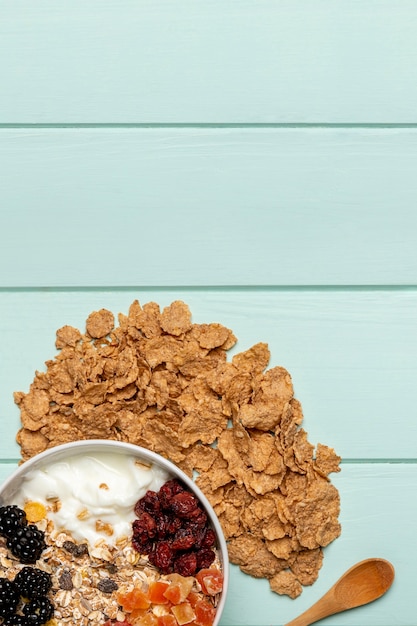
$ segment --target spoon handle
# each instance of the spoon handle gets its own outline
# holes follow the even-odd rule
[[[323,618],[341,611],[341,609],[334,603],[332,589],[329,592],[303,613],[283,626],[309,626],[314,623]]]

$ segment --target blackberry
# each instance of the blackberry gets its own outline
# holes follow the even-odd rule
[[[29,624],[36,626],[40,626],[46,623],[53,617],[54,611],[54,607],[48,598],[41,595],[40,597],[34,598],[24,605],[23,610],[23,614]]]
[[[26,515],[25,511],[20,508],[16,505],[8,505],[0,507],[0,535],[7,537],[12,536],[21,526],[26,526],[27,522]]]
[[[18,573],[14,579],[14,582],[20,594],[25,598],[30,599],[41,596],[45,596],[52,587],[52,581],[51,576],[49,573],[33,567],[25,566]]]
[[[34,564],[39,558],[46,545],[44,537],[44,533],[37,528],[36,525],[31,524],[24,527],[18,528],[13,535],[7,539],[7,546],[15,557],[22,563],[27,564]]]
[[[31,622],[29,622],[25,616],[19,614],[15,614],[7,618],[2,622],[2,626],[30,626]]]
[[[15,583],[5,578],[0,578],[0,617],[7,617],[12,615],[15,611],[19,601],[19,594],[16,587]]]

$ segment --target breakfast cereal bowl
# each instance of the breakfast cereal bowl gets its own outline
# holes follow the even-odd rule
[[[0,487],[0,617],[7,626],[27,624],[57,626],[76,623],[82,626],[183,626],[218,626],[226,600],[229,576],[229,563],[226,543],[219,521],[208,500],[190,477],[162,456],[133,444],[108,440],[84,440],[57,446],[41,453],[24,462]]]

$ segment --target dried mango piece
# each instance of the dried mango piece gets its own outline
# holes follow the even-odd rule
[[[43,503],[33,501],[25,502],[24,509],[28,523],[35,523],[45,519],[47,513],[46,508]]]

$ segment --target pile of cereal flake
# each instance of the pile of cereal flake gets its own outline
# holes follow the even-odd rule
[[[20,410],[22,426],[17,435],[23,461],[48,448],[71,441],[100,438],[129,442],[152,450],[171,460],[195,480],[212,505],[221,523],[228,545],[230,561],[251,576],[268,579],[272,591],[294,598],[317,579],[323,557],[322,549],[340,535],[340,500],[338,491],[329,479],[329,473],[339,471],[340,458],[331,447],[321,444],[313,447],[301,425],[303,418],[300,402],[295,398],[290,374],[282,367],[268,367],[270,355],[267,343],[259,343],[227,360],[227,352],[237,343],[233,332],[219,323],[197,324],[192,322],[190,310],[184,302],[176,300],[162,310],[156,302],[141,304],[135,299],[126,315],[119,314],[117,327],[113,313],[105,309],[93,312],[87,317],[85,334],[70,326],[61,327],[56,334],[57,356],[45,363],[46,371],[36,373],[28,393],[15,392],[15,401]]]

